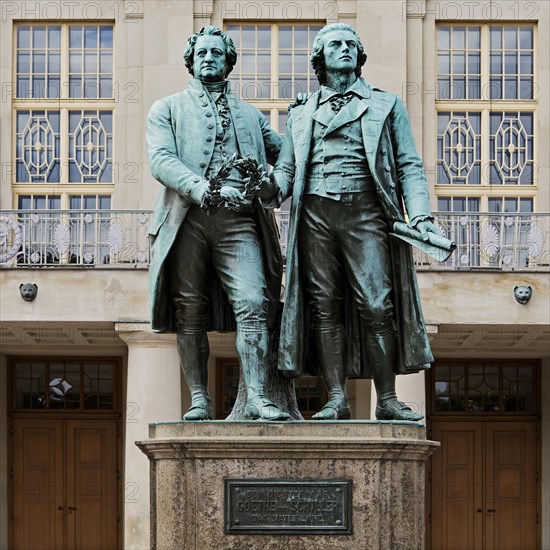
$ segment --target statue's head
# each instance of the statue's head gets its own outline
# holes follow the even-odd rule
[[[346,70],[345,64],[352,61],[355,67],[350,67],[358,78],[361,74],[361,68],[365,64],[367,57],[362,43],[355,29],[349,25],[341,23],[335,23],[323,27],[317,34],[314,41],[310,58],[311,63],[320,84],[326,84],[326,75],[327,63],[334,64],[335,70]],[[329,48],[324,48],[331,43],[331,41],[347,42],[351,40],[355,43],[354,50],[350,52],[352,60],[340,59],[335,59],[333,54]]]
[[[185,51],[183,55],[185,64],[191,74],[198,79],[208,81],[218,81],[225,80],[232,70],[237,60],[237,52],[231,37],[218,28],[211,26],[207,26],[200,29],[190,37]]]
[[[525,285],[518,285],[514,287],[514,296],[517,302],[523,305],[527,304],[530,300],[532,295],[532,287]]]

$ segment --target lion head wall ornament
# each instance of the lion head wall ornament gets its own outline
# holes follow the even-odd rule
[[[34,301],[37,295],[38,289],[37,284],[33,283],[21,283],[19,287],[21,296],[24,300],[30,302]]]
[[[530,301],[532,294],[532,287],[523,285],[516,285],[514,288],[514,296],[516,300],[519,304],[525,305]]]

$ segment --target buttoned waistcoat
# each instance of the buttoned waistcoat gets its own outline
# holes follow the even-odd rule
[[[151,174],[162,186],[149,230],[152,255],[149,270],[151,321],[153,330],[161,332],[176,331],[173,306],[166,282],[165,263],[176,236],[191,205],[200,203],[208,182],[204,177],[214,150],[216,127],[213,108],[201,83],[193,78],[186,90],[164,98],[154,103],[149,112],[147,123],[147,145]],[[262,114],[256,109],[231,93],[226,93],[241,155],[245,157],[252,155],[267,172],[267,163],[274,164],[281,146],[281,137],[270,128]],[[270,304],[270,319],[274,317],[279,298],[282,264],[278,236],[273,213],[255,203],[255,213]],[[234,330],[234,324],[227,301],[218,283],[213,279],[211,286],[211,311],[209,329],[223,331]]]

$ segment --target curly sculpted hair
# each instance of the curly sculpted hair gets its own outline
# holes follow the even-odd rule
[[[198,32],[193,34],[188,40],[187,46],[183,56],[185,64],[190,74],[194,76],[193,67],[195,46],[199,37],[208,35],[221,37],[226,47],[226,55],[227,73],[223,77],[227,77],[231,72],[237,60],[237,52],[233,41],[231,37],[220,29],[213,26],[206,26],[201,28]]]

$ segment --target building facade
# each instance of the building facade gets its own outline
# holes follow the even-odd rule
[[[207,23],[224,28],[235,40],[240,59],[230,77],[234,90],[261,110],[276,130],[284,134],[288,105],[298,93],[318,88],[307,59],[314,35],[325,23],[344,22],[357,28],[369,57],[362,74],[369,83],[402,96],[409,112],[416,142],[426,167],[434,212],[442,232],[457,242],[459,250],[445,263],[416,255],[419,286],[435,360],[432,371],[398,378],[399,397],[426,415],[429,436],[443,444],[427,466],[426,528],[428,548],[550,548],[550,138],[550,5],[547,1],[371,0],[288,1],[118,0],[111,1],[5,0],[0,5],[0,170],[0,548],[147,548],[149,544],[148,461],[133,443],[147,437],[148,422],[180,419],[190,400],[180,376],[174,335],[154,334],[149,327],[147,268],[150,255],[146,230],[160,185],[150,176],[144,142],[146,113],[154,101],[184,88],[190,78],[181,59],[188,37]],[[238,376],[233,334],[211,334],[210,389],[218,419],[226,416],[235,396]],[[373,419],[374,391],[369,380],[347,381],[355,419]],[[317,411],[325,394],[321,380],[306,377],[297,384],[302,411]],[[278,216],[284,252],[287,209],[285,204]],[[37,290],[34,301],[23,299]]]

